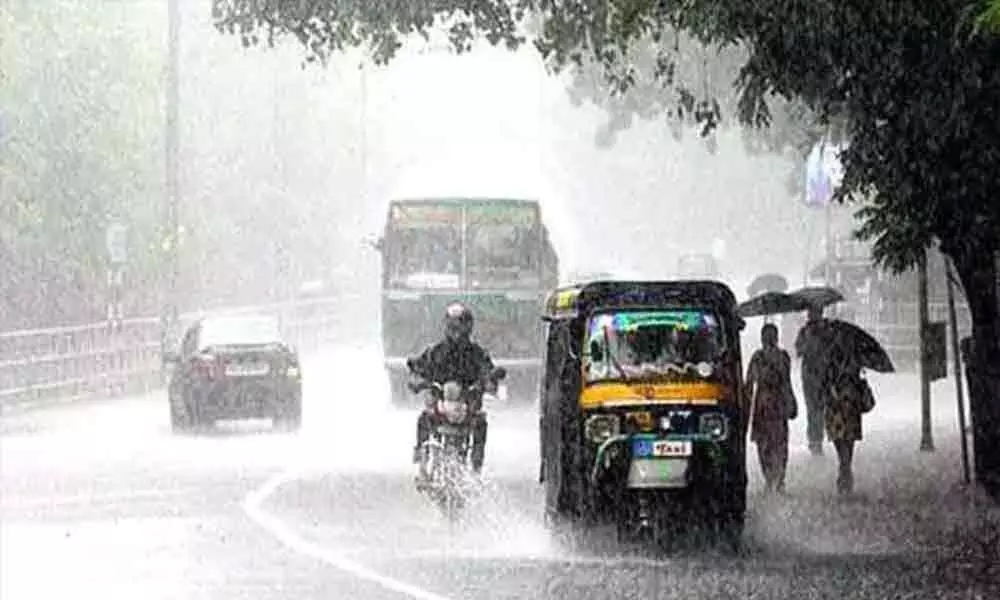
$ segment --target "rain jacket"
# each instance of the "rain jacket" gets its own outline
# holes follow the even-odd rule
[[[421,355],[409,361],[412,372],[427,380],[440,382],[455,381],[464,386],[472,386],[487,377],[494,368],[493,362],[487,351],[480,345],[470,340],[453,341],[447,339],[427,348]]]

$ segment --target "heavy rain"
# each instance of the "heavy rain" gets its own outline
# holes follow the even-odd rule
[[[627,2],[248,0],[5,0],[0,7],[0,593],[4,599],[281,599],[1000,598],[1000,119],[1000,2]]]

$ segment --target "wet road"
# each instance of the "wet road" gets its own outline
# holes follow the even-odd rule
[[[982,499],[962,487],[948,386],[935,385],[938,453],[918,454],[914,385],[902,375],[879,379],[880,401],[858,455],[858,496],[848,501],[832,500],[833,455],[818,460],[803,455],[801,437],[794,437],[789,498],[770,502],[760,496],[755,454],[750,456],[753,481],[748,557],[726,558],[705,549],[656,558],[598,536],[574,548],[553,544],[541,525],[537,470],[537,437],[534,414],[496,414],[489,441],[490,478],[475,521],[453,531],[412,491],[408,458],[414,414],[387,409],[376,355],[366,350],[338,349],[306,362],[305,426],[298,435],[241,425],[200,437],[171,436],[162,394],[5,415],[0,421],[3,486],[0,596],[7,600],[68,597],[135,598],[376,598],[568,598],[996,598],[1000,596],[1000,514],[981,508]]]

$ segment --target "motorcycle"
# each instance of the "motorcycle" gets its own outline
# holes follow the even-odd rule
[[[413,393],[429,390],[433,401],[434,425],[427,440],[421,446],[419,468],[426,474],[425,483],[419,489],[435,503],[450,522],[456,520],[465,504],[465,492],[469,479],[469,455],[472,448],[472,435],[471,418],[474,413],[468,402],[473,398],[481,398],[484,394],[484,386],[481,382],[471,386],[464,386],[454,381],[441,382],[429,381],[408,384]],[[489,378],[495,384],[506,376],[506,370],[501,367],[494,370]]]

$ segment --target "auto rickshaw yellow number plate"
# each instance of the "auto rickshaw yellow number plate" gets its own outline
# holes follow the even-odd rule
[[[659,440],[652,443],[652,455],[655,457],[687,457],[692,455],[692,442],[689,440]]]
[[[632,442],[632,453],[635,458],[681,458],[691,456],[693,451],[693,444],[691,440],[643,439],[634,439]]]

